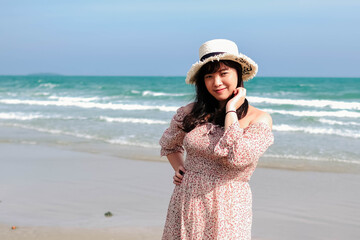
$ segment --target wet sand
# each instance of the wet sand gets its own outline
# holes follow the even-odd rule
[[[173,188],[172,179],[173,171],[168,163],[162,162],[128,160],[105,155],[71,151],[53,147],[23,144],[0,143],[0,236],[0,240],[13,239],[130,239],[160,239],[170,196]],[[257,168],[250,182],[253,194],[253,239],[360,239],[360,175],[343,173],[306,172]],[[113,217],[105,217],[103,213],[112,212]],[[12,231],[11,227],[16,225],[17,229]]]

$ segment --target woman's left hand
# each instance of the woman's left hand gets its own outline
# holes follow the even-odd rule
[[[235,89],[233,94],[235,95],[227,102],[226,108],[226,111],[235,111],[244,103],[246,95],[246,89],[242,87],[239,87]]]
[[[181,183],[186,170],[185,169],[183,166],[179,166],[179,168],[177,172],[176,170],[173,178],[173,183],[176,185],[180,185]]]

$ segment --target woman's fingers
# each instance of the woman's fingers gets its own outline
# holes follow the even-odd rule
[[[177,181],[181,181],[182,179],[183,178],[176,175],[174,175],[173,179]]]
[[[173,183],[177,185],[181,185],[180,184],[182,181],[183,177],[185,173],[185,169],[183,167],[179,167],[179,169],[176,173],[175,171],[175,175],[173,177]]]
[[[245,97],[246,95],[246,89],[242,87],[237,88],[235,91],[237,92],[236,95],[238,95],[240,97]]]
[[[174,184],[179,185],[180,185],[180,184],[182,180],[178,178],[175,176],[172,178],[174,179],[173,182]]]
[[[183,166],[179,166],[179,168],[178,172],[182,175],[184,175],[186,171],[184,167]]]
[[[234,110],[234,109],[238,109],[244,102],[246,95],[246,89],[241,87],[234,89],[234,94],[233,98],[228,101],[227,105],[227,109]]]

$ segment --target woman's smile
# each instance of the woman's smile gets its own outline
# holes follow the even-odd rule
[[[215,90],[214,91],[219,94],[223,93],[226,89],[227,88],[224,88]]]
[[[233,93],[237,86],[238,80],[237,72],[236,69],[230,67],[225,65],[226,64],[221,63],[220,69],[213,73],[207,74],[204,77],[205,85],[210,94],[217,100],[220,102],[225,102]]]

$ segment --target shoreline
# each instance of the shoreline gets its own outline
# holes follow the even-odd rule
[[[136,146],[127,146],[97,141],[90,141],[86,139],[81,139],[71,136],[54,134],[50,134],[45,132],[41,132],[31,129],[12,127],[0,125],[0,134],[1,132],[0,144],[29,145],[41,146],[60,149],[61,150],[78,152],[88,154],[95,154],[108,157],[115,157],[119,159],[126,159],[135,161],[158,162],[167,163],[167,159],[164,157],[160,157],[160,148],[152,148]],[[278,169],[291,171],[310,172],[322,172],[360,174],[360,163],[355,163],[347,162],[346,164],[335,161],[325,161],[325,159],[321,159],[320,161],[304,159],[295,159],[291,158],[268,155],[265,153],[260,159],[257,168],[274,169]]]

